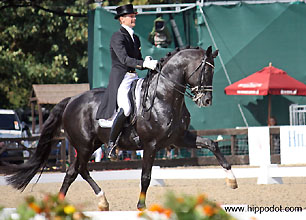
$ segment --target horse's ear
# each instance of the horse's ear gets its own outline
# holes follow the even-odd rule
[[[206,51],[206,56],[209,57],[211,56],[212,52],[212,46],[209,46]]]
[[[220,50],[217,50],[213,52],[212,57],[215,58],[218,56],[218,51]]]

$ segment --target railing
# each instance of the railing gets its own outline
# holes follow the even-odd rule
[[[234,5],[239,4],[243,2],[247,4],[266,4],[279,2],[282,3],[287,3],[292,1],[290,0],[247,0],[239,1],[235,0],[225,1],[216,1],[212,0],[206,1],[202,0],[200,1],[196,1],[196,3],[192,3],[170,4],[162,4],[140,5],[135,5],[134,8],[137,12],[139,14],[171,14],[180,13],[191,9],[196,7],[198,5],[202,7],[204,6],[215,5]],[[115,14],[117,6],[104,6],[103,8]],[[101,2],[97,1],[96,2],[98,7],[101,7]]]
[[[200,136],[204,136],[217,141],[221,151],[232,165],[249,164],[248,137],[248,128],[242,128],[240,129],[226,129],[204,130],[192,131]],[[178,166],[213,165],[219,165],[213,154],[208,149],[161,149],[156,156],[155,165],[171,167]],[[3,160],[13,162],[24,162],[34,153],[39,137],[26,138],[0,138],[0,159]],[[63,137],[59,137],[54,140],[60,143],[53,147],[47,165],[47,170],[54,170],[65,171],[67,167],[74,160],[75,154],[74,148],[70,146],[67,140]],[[105,155],[100,162],[94,162],[94,158],[93,156],[89,164],[89,168],[97,170],[108,169],[140,168],[142,162],[140,152],[130,151],[122,151],[119,155],[119,161],[112,162],[105,158]],[[279,131],[280,131],[279,127],[270,127],[271,163],[280,163]],[[2,154],[5,152],[19,152],[23,152],[23,154],[19,156],[6,156]],[[12,143],[17,147],[12,147]]]
[[[21,138],[0,138],[0,160],[19,164],[27,161],[35,151],[39,138],[39,136],[31,136],[33,137]],[[45,169],[50,170],[55,170],[66,171],[66,165],[70,163],[73,158],[67,156],[72,155],[71,150],[73,149],[68,143],[64,137],[58,137],[54,139],[55,143],[59,143],[52,147],[50,156],[49,156],[47,165]]]
[[[291,125],[306,125],[306,105],[301,105],[293,104],[289,106],[290,124]]]

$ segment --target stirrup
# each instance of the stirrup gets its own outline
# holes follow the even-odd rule
[[[107,155],[107,159],[108,158],[111,160],[117,160],[117,156],[116,152],[112,152],[117,150],[115,149],[117,146],[118,145],[114,144],[113,145],[109,151]]]

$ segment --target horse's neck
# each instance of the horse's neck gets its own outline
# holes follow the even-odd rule
[[[162,101],[167,103],[172,104],[174,100],[179,105],[180,102],[184,102],[185,85],[184,78],[183,74],[176,70],[176,72],[166,73],[162,71],[159,75],[157,73],[152,79],[150,85],[150,90],[154,91],[156,88],[156,92],[153,92],[159,97],[154,97],[156,98],[160,97]],[[157,82],[157,87],[156,85]]]
[[[175,69],[170,67],[166,67],[161,70],[162,77],[161,75],[160,79],[161,77],[160,83],[163,83],[167,89],[167,92],[172,94],[174,95],[180,91],[184,93],[185,92],[186,84],[185,82],[183,70],[179,67],[175,68]]]

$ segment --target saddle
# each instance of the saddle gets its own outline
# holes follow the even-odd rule
[[[140,97],[142,86],[144,79],[140,78],[141,79],[134,80],[131,85],[130,89],[128,93],[128,97],[131,105],[131,112],[129,116],[123,126],[125,131],[126,130],[130,130],[131,134],[130,136],[133,141],[139,146],[141,146],[140,142],[139,137],[133,125],[135,124],[137,116],[137,113],[141,111],[140,108],[142,107]],[[116,115],[113,115],[112,120],[105,120],[103,118],[101,122],[99,119],[99,123],[100,127],[107,128],[111,128]],[[119,140],[121,136],[119,136],[117,140]]]

